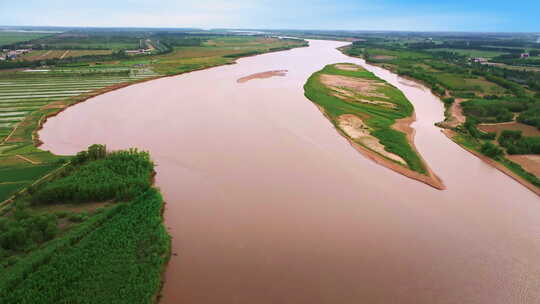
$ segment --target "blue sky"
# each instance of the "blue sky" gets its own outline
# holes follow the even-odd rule
[[[0,25],[94,26],[181,27],[196,27],[213,28],[217,27],[240,28],[338,29],[353,30],[404,30],[427,31],[515,31],[540,32],[540,0],[508,1],[493,0],[489,1],[480,0],[474,1],[456,0],[452,1],[400,0],[381,0],[377,1],[355,0],[336,0],[332,1],[318,0],[309,1],[257,0],[199,0],[195,1],[179,0],[56,0],[22,0],[16,1],[0,0]]]

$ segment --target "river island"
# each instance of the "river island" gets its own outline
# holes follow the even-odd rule
[[[321,111],[333,124],[338,132],[346,138],[357,151],[379,164],[408,177],[425,183],[437,189],[445,189],[443,182],[437,177],[422,158],[414,145],[414,130],[410,125],[415,119],[414,109],[412,105],[401,91],[358,65],[348,63],[328,65],[310,77],[304,87],[306,97],[316,104]]]

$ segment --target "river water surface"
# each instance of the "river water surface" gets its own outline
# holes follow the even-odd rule
[[[537,196],[510,178],[487,165],[446,138],[432,123],[443,120],[443,105],[427,90],[385,70],[367,65],[363,60],[347,57],[336,50],[343,42],[310,41],[310,47],[240,59],[237,64],[142,83],[102,95],[70,108],[48,121],[40,133],[44,149],[60,154],[72,154],[94,143],[102,143],[113,149],[136,147],[150,151],[157,164],[157,183],[166,198],[166,223],[173,238],[173,255],[167,271],[162,303],[237,303],[244,304],[307,303],[311,304],[384,303],[540,303],[540,202]],[[350,62],[362,65],[402,90],[415,106],[418,121],[412,125],[417,131],[415,141],[416,147],[449,189],[440,191],[379,166],[356,152],[311,102],[304,97],[302,86],[310,75],[328,63]],[[237,83],[237,79],[256,73],[288,69],[288,75]]]

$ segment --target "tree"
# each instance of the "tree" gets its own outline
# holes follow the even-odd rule
[[[503,151],[498,147],[492,143],[490,142],[485,142],[481,147],[481,153],[482,153],[487,156],[493,158],[495,158],[501,155],[502,155]]]
[[[91,145],[88,149],[88,155],[89,159],[94,160],[105,158],[106,154],[107,154],[105,145],[93,144],[95,145]]]

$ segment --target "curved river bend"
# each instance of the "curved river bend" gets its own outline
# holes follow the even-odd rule
[[[40,134],[44,148],[58,154],[72,154],[94,143],[103,143],[114,149],[136,146],[150,151],[157,164],[157,182],[167,201],[166,222],[173,237],[173,255],[166,274],[163,303],[310,303],[427,303],[540,303],[540,202],[535,194],[448,140],[433,123],[443,119],[443,106],[428,90],[382,69],[366,65],[363,60],[347,57],[336,50],[343,42],[310,41],[310,47],[240,59],[237,64],[146,82],[102,95],[70,108],[47,122]],[[314,105],[304,97],[302,87],[309,76],[328,63],[350,62],[362,65],[401,89],[415,106],[418,121],[412,125],[417,131],[415,140],[418,150],[449,189],[439,191],[377,165],[356,152]],[[288,75],[237,83],[237,79],[256,73],[288,69]]]

